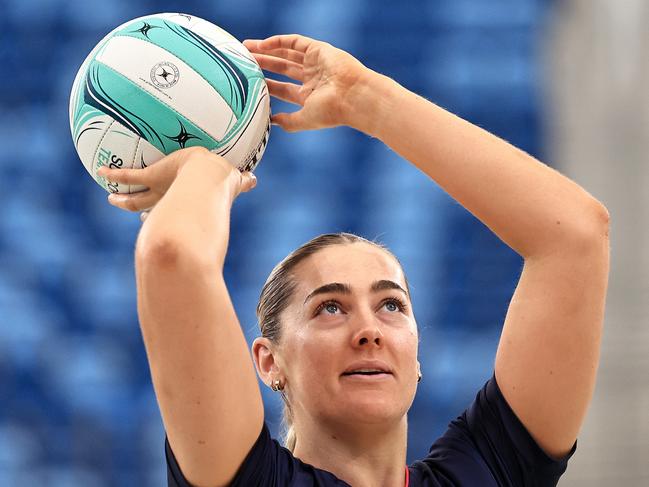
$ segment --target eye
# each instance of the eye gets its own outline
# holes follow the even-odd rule
[[[330,300],[320,303],[314,312],[315,316],[316,315],[320,314],[323,310],[327,310],[327,314],[336,314],[336,311],[342,311],[340,308],[340,303],[334,300]]]
[[[387,299],[382,302],[382,306],[384,306],[391,312],[395,312],[397,311],[405,313],[407,309],[407,305],[400,299],[396,297],[392,297]]]

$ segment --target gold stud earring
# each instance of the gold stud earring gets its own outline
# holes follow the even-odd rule
[[[271,389],[276,392],[281,391],[283,391],[284,387],[284,385],[279,379],[275,379],[277,380],[272,381],[271,385]]]

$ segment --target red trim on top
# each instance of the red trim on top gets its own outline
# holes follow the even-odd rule
[[[407,466],[406,467],[405,483],[405,487],[409,487],[409,470]]]

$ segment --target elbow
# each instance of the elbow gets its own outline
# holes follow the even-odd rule
[[[140,266],[146,263],[169,268],[176,267],[183,252],[180,244],[172,239],[168,238],[152,238],[147,240],[146,244],[138,243],[135,250],[135,262],[136,266]]]
[[[137,243],[135,251],[135,266],[138,267],[146,266],[161,270],[172,270],[174,271],[187,268],[196,270],[204,269],[212,273],[217,263],[208,259],[205,255],[185,242],[173,236],[160,236],[151,238],[147,239],[146,244]]]
[[[607,208],[602,204],[598,202],[598,216],[601,223],[606,230],[606,234],[608,237],[608,231],[610,224],[610,214]]]
[[[590,208],[585,211],[581,220],[581,224],[577,226],[578,230],[574,232],[574,236],[573,240],[580,253],[589,249],[601,249],[608,246],[610,223],[610,215],[608,209],[602,204],[595,199]]]
[[[603,204],[598,201],[596,201],[594,205],[594,216],[592,217],[593,223],[593,229],[590,235],[590,238],[596,241],[600,241],[602,239],[608,239],[609,235],[610,221],[610,214],[607,208]]]

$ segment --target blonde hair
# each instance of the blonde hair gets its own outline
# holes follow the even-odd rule
[[[295,429],[292,423],[292,419],[290,411],[288,407],[285,407],[283,413],[283,425],[285,433],[284,434],[283,442],[286,448],[293,453],[294,452],[297,438],[296,434]]]
[[[262,289],[256,311],[259,325],[262,336],[269,339],[273,343],[279,343],[281,336],[281,328],[280,315],[286,308],[292,297],[297,285],[292,272],[297,265],[308,257],[327,247],[356,243],[366,243],[377,247],[383,250],[399,261],[386,247],[381,244],[350,233],[341,232],[320,235],[312,239],[295,250],[281,261],[271,272]],[[293,423],[293,411],[283,390],[280,394],[285,404],[282,423],[284,432],[283,441],[286,448],[293,453],[297,439]],[[407,280],[404,273],[406,288],[410,292]]]

